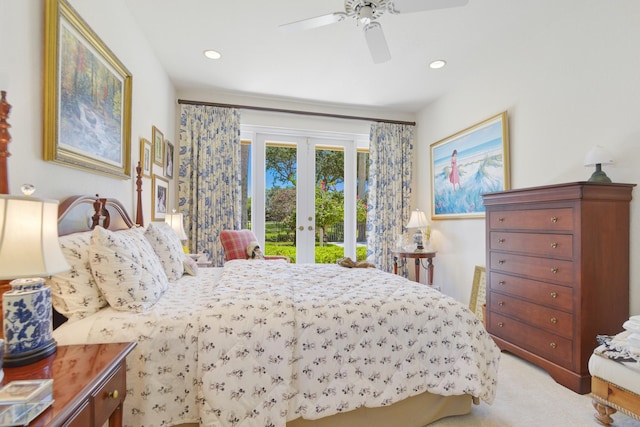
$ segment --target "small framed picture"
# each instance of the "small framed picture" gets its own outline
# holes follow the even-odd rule
[[[159,221],[164,220],[167,212],[169,200],[169,185],[167,180],[155,174],[152,177],[152,221]]]
[[[153,150],[153,163],[157,164],[158,166],[163,167],[164,153],[164,135],[157,127],[153,126],[152,128]]]
[[[174,159],[174,145],[167,140],[165,146],[165,176],[170,179],[174,178],[173,177]]]
[[[142,170],[142,176],[147,177],[151,177],[151,166],[152,158],[151,160],[152,153],[151,146],[151,142],[144,138],[140,138],[140,159],[139,159]]]

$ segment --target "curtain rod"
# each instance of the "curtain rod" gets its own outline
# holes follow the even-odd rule
[[[272,112],[293,114],[315,116],[354,120],[361,120],[385,123],[407,125],[415,126],[416,122],[403,121],[384,119],[355,116],[336,114],[306,111],[264,107],[241,105],[217,103],[205,102],[188,100],[178,99],[178,104],[198,105],[231,108],[254,110]]]

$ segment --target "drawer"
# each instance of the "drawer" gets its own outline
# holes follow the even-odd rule
[[[539,329],[517,320],[495,313],[491,313],[490,317],[489,332],[494,335],[512,343],[522,348],[538,355],[552,362],[569,369],[573,368],[573,345],[572,341]]]
[[[549,281],[561,283],[565,283],[570,285],[574,283],[574,263],[571,261],[521,255],[506,253],[495,252],[491,251],[489,263],[492,271],[496,271],[517,274],[544,281]]]
[[[488,309],[495,313],[516,318],[538,328],[544,329],[549,332],[570,339],[573,337],[573,316],[569,313],[562,311],[556,310],[502,294],[491,292],[489,302]]]
[[[544,230],[549,231],[572,231],[574,228],[572,208],[554,208],[550,209],[519,210],[497,211],[493,211],[489,212],[489,225],[492,230],[531,230],[540,231]]]
[[[573,311],[573,288],[571,287],[552,284],[499,273],[491,272],[487,288],[491,291],[518,297],[532,302],[538,304],[572,313]]]
[[[542,234],[528,233],[496,232],[494,231],[490,233],[490,249],[502,251],[517,252],[528,254],[554,258],[573,258],[573,234]]]
[[[101,387],[97,388],[93,395],[95,411],[95,425],[103,426],[103,424],[120,404],[124,401],[126,390],[126,372],[125,365],[122,364],[117,366],[113,373],[105,382]],[[117,390],[117,396],[114,395]]]

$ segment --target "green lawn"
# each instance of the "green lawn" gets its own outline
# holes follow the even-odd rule
[[[344,252],[342,247],[337,245],[328,244],[324,246],[320,246],[316,243],[315,252],[315,263],[334,263],[339,259],[344,257]],[[292,263],[295,263],[296,257],[296,247],[291,243],[278,243],[266,242],[264,251],[265,255],[281,255],[289,257]],[[361,261],[366,259],[366,248],[358,246],[356,251],[357,261]]]

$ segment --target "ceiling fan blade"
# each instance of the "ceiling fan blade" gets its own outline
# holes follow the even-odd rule
[[[390,60],[391,56],[381,25],[377,22],[372,22],[367,25],[364,28],[365,37],[374,63],[382,63]]]
[[[289,23],[278,26],[283,31],[288,32],[312,29],[323,26],[332,24],[343,20],[347,17],[346,13],[342,12],[336,12],[328,14],[319,16]]]
[[[394,13],[407,13],[440,9],[465,6],[469,0],[393,0],[391,10]]]

